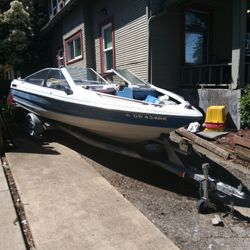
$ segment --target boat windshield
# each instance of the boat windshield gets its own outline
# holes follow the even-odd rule
[[[148,83],[144,81],[126,69],[116,69],[114,70],[115,69],[111,70],[119,77],[121,78],[130,85],[134,85],[143,86],[147,85]]]
[[[67,67],[67,69],[69,73],[74,81],[76,85],[92,85],[108,84],[108,82],[104,79],[96,72],[92,69],[91,68],[73,67]]]

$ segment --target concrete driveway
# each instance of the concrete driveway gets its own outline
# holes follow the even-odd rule
[[[76,152],[58,143],[52,142],[42,145],[34,142],[19,134],[14,135],[16,146],[16,151],[6,153],[6,157],[10,167],[23,203],[28,221],[33,237],[35,245],[37,249],[112,249],[178,249],[172,242],[141,213],[115,189],[85,160]]]

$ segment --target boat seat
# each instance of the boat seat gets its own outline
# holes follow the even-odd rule
[[[133,89],[128,87],[124,87],[123,90],[121,90],[117,92],[117,96],[123,97],[126,98],[133,99]]]
[[[148,95],[145,100],[145,102],[157,104],[161,103],[159,102],[161,101],[157,98],[151,95]]]
[[[107,88],[105,89],[93,89],[94,91],[107,94],[114,95],[115,95],[116,91],[116,89],[114,88]]]
[[[145,100],[149,95],[157,98],[159,94],[155,89],[138,88],[134,88],[133,95],[134,99],[141,100]]]

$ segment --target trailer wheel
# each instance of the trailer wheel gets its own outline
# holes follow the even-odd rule
[[[197,208],[198,212],[202,214],[206,214],[207,213],[209,208],[209,204],[207,200],[203,199],[200,199],[197,203]]]
[[[29,135],[30,136],[36,138],[40,138],[42,136],[43,130],[43,124],[41,120],[34,114],[32,113],[30,113],[26,115],[26,130]]]

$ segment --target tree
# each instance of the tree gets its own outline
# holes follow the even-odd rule
[[[38,12],[36,8],[41,7],[34,4],[34,0],[16,0],[12,1],[8,0],[1,0],[0,3],[0,64],[10,64],[16,69],[27,72],[33,66],[32,62],[34,58],[39,58],[39,46],[37,45],[38,41],[39,31],[43,25],[46,20],[47,16],[42,13],[44,12]]]
[[[32,33],[30,18],[29,14],[24,8],[23,4],[16,0],[10,3],[10,8],[1,15],[0,20],[0,25],[2,26],[1,31],[3,38],[0,45],[0,63],[5,63],[10,64],[16,66],[20,65],[23,61],[23,54],[26,53],[31,41]]]
[[[248,84],[244,90],[242,92],[242,96],[240,101],[240,105],[241,123],[244,128],[245,127],[250,128],[250,84]]]

